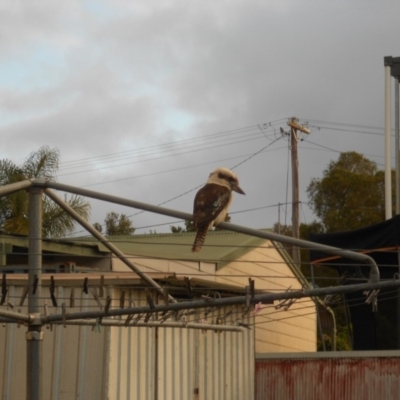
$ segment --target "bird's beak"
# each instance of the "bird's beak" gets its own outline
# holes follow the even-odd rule
[[[245,195],[245,192],[237,185],[236,185],[232,187],[232,190],[238,193]]]

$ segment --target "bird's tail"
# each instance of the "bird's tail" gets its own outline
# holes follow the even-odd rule
[[[195,238],[194,243],[192,247],[192,252],[199,252],[201,249],[204,243],[208,228],[207,225],[206,227],[200,228],[197,231],[196,237]]]

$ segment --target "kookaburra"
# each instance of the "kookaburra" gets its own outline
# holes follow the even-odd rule
[[[242,194],[246,193],[240,188],[237,176],[229,169],[220,167],[210,174],[206,184],[197,193],[194,200],[193,222],[197,232],[193,246],[191,251],[196,252],[200,251],[204,243],[207,231],[213,227],[224,221],[232,200],[232,191]]]

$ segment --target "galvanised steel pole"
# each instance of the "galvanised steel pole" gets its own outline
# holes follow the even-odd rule
[[[29,189],[29,206],[28,211],[29,227],[28,231],[29,237],[28,272],[29,291],[28,296],[28,312],[31,316],[32,320],[28,325],[28,331],[26,332],[27,348],[27,365],[26,400],[41,400],[42,396],[42,347],[43,339],[42,324],[40,316],[41,283],[42,261],[42,189],[38,187],[33,187]]]

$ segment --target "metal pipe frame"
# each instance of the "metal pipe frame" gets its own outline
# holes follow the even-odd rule
[[[31,181],[23,181],[22,187],[33,187],[45,190],[46,194],[69,212],[74,211],[53,193],[50,188],[79,195],[143,210],[173,217],[184,220],[193,220],[192,214],[165,208],[102,193],[59,183],[48,181],[41,179],[35,179]],[[311,249],[355,260],[370,266],[370,284],[364,284],[353,285],[359,288],[354,290],[365,290],[371,287],[371,283],[375,283],[379,282],[379,271],[375,262],[370,256],[347,250],[337,248],[303,240],[245,227],[225,222],[220,224],[220,227],[230,230],[258,237]],[[107,239],[79,216],[72,214],[85,228],[89,228],[89,232],[93,234],[105,244],[108,243]],[[10,190],[2,192],[4,193],[19,190],[13,185],[6,185]],[[289,294],[281,294],[289,298],[295,298],[294,292],[288,292]],[[321,295],[328,294],[323,291],[327,289],[314,289],[322,291]],[[343,293],[345,288],[341,288],[337,293]],[[201,306],[207,307],[207,302],[203,302]],[[80,313],[77,314],[74,318],[80,318]],[[310,296],[317,296],[321,294],[310,294]],[[193,302],[191,302],[189,308],[193,308]],[[103,314],[96,313],[97,318]],[[332,294],[332,289],[328,292]],[[114,315],[124,315],[125,313]],[[118,256],[119,251],[116,248]],[[187,303],[185,307],[189,306]]]
[[[42,392],[42,365],[43,337],[42,326],[47,323],[65,323],[74,319],[76,324],[83,324],[82,318],[100,318],[113,316],[201,308],[243,304],[247,305],[286,299],[295,299],[356,291],[400,287],[400,280],[385,282],[379,282],[379,270],[373,259],[367,255],[297,239],[227,223],[221,223],[219,227],[234,231],[292,245],[321,251],[330,254],[357,260],[370,266],[370,283],[320,289],[302,290],[282,293],[235,297],[220,299],[183,302],[179,303],[170,297],[170,304],[147,306],[124,309],[110,309],[106,311],[92,311],[46,315],[40,312],[42,257],[42,194],[44,190],[48,196],[94,236],[125,262],[125,264],[161,293],[163,293],[162,287],[137,268],[114,246],[102,235],[83,219],[63,201],[49,189],[54,189],[79,195],[169,216],[184,220],[193,220],[192,214],[185,213],[118,197],[48,181],[41,179],[34,179],[4,186],[0,188],[0,197],[20,190],[29,189],[29,251],[28,260],[29,272],[28,315],[20,313],[0,312],[1,319],[8,320],[22,321],[28,323],[28,330],[26,334],[27,344],[27,385],[26,396],[27,400],[40,400]],[[219,326],[218,330],[224,330],[223,326]],[[197,329],[204,329],[203,325]],[[90,320],[84,323],[90,324]]]
[[[370,282],[378,282],[380,277],[379,270],[373,258],[367,255],[348,250],[345,250],[317,243],[276,234],[260,230],[253,229],[230,223],[224,222],[219,224],[219,227],[225,229],[253,236],[291,245],[320,251],[331,255],[335,255],[358,261],[370,267]],[[109,202],[116,204],[169,216],[183,220],[193,220],[193,215],[188,213],[148,204],[120,197],[109,195],[94,191],[50,181],[43,182],[42,180],[37,181],[33,180],[32,184],[46,189],[54,189],[87,197]]]
[[[22,181],[10,184],[0,187],[0,197],[11,194],[20,190],[23,190],[28,188],[33,185],[31,180],[25,180],[23,181]]]
[[[34,179],[20,182],[16,184],[11,184],[0,188],[0,197],[22,189],[28,188],[30,186],[40,187],[44,189],[53,189],[96,199],[147,211],[169,216],[183,220],[193,220],[192,214],[153,205],[106,194],[55,182],[45,181],[42,179]],[[224,229],[230,230],[291,245],[320,251],[325,253],[355,260],[370,266],[370,282],[379,282],[379,270],[375,262],[370,256],[348,250],[345,250],[300,239],[293,238],[264,231],[248,228],[230,223],[224,222],[218,225]],[[104,245],[108,241],[103,241]],[[83,220],[86,225],[88,223]],[[97,232],[92,226],[95,232]]]
[[[57,196],[54,192],[49,189],[45,189],[45,194],[50,198],[57,204],[65,211],[71,215],[77,222],[97,239],[114,254],[124,262],[130,269],[141,277],[145,281],[150,285],[157,289],[158,292],[162,295],[164,295],[163,289],[160,285],[134,265],[118,248],[111,243],[99,232],[90,224],[76,213],[69,205]],[[174,302],[176,301],[173,297],[169,295],[169,299]]]
[[[185,328],[190,329],[213,330],[223,331],[240,332],[244,332],[245,328],[241,326],[233,325],[226,325],[208,324],[189,322],[177,322],[179,321],[171,322],[150,321],[148,322],[135,322],[130,321],[127,325],[124,321],[112,319],[102,319],[101,323],[96,320],[78,319],[79,320],[68,321],[56,323],[58,325],[69,325],[90,326],[94,327],[98,325],[101,326],[110,326],[129,327],[150,328],[148,327],[157,328]]]
[[[309,297],[314,297],[362,291],[369,291],[400,287],[400,279],[387,281],[374,283],[366,283],[315,289],[287,291],[282,293],[278,293],[258,294],[253,296],[239,296],[210,300],[198,300],[175,303],[153,305],[155,307],[146,306],[142,306],[120,309],[122,308],[110,309],[106,312],[104,310],[80,312],[60,314],[53,314],[46,316],[42,316],[42,324],[57,323],[77,319],[86,318],[98,318],[127,315],[154,313],[172,311],[179,311],[187,309],[193,309],[225,306],[264,303],[269,305],[274,301],[290,299],[297,299]]]
[[[22,322],[29,323],[33,321],[35,319],[33,315],[25,314],[18,312],[8,310],[4,310],[0,309],[0,316],[3,317],[7,318],[9,320],[15,320],[18,322]]]

